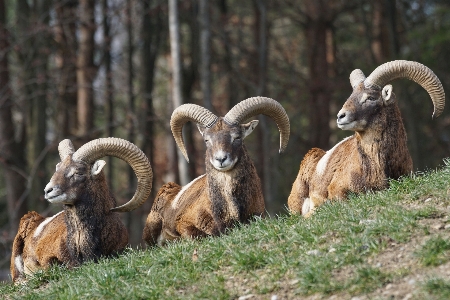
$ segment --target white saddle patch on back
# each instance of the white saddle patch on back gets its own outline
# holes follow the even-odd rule
[[[172,208],[175,209],[178,207],[180,199],[183,193],[188,189],[197,181],[206,175],[207,174],[204,174],[196,178],[182,188],[178,194],[177,194],[175,198],[172,202]]]
[[[322,176],[323,175],[325,171],[329,160],[332,154],[338,146],[353,136],[348,136],[350,137],[347,137],[337,144],[331,149],[327,151],[325,155],[320,159],[316,166],[316,173],[318,176]]]
[[[46,218],[36,229],[33,235],[34,238],[38,237],[41,233],[46,225],[50,223],[53,219],[63,212],[64,211],[62,211],[51,217]]]

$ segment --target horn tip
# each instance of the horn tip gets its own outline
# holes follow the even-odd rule
[[[121,206],[117,207],[115,207],[110,209],[110,212],[126,212],[131,211],[127,209],[123,210],[125,209]]]

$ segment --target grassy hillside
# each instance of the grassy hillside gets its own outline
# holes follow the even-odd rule
[[[305,299],[349,299],[356,295],[360,299],[450,299],[450,161],[446,161],[446,166],[441,169],[391,182],[391,187],[386,191],[351,197],[348,201],[337,201],[323,205],[310,220],[291,215],[269,219],[258,219],[250,224],[234,229],[227,236],[174,243],[167,247],[142,250],[130,250],[118,259],[104,259],[98,264],[88,264],[73,270],[56,267],[51,270],[37,274],[24,285],[0,284],[0,295],[13,299],[93,298],[152,299]]]

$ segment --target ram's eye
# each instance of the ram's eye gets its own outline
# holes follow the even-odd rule
[[[368,96],[367,99],[367,100],[371,101],[375,101],[376,99],[376,98],[372,96]]]

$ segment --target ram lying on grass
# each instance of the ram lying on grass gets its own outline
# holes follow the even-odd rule
[[[63,204],[64,210],[52,217],[45,218],[36,212],[30,212],[21,218],[18,232],[13,243],[11,262],[11,274],[13,282],[22,279],[26,275],[31,274],[40,269],[47,269],[52,263],[64,264],[70,267],[78,265],[88,260],[96,261],[99,257],[116,254],[123,250],[128,243],[128,233],[117,212],[130,211],[140,206],[149,196],[152,183],[152,172],[150,164],[145,154],[132,143],[118,138],[100,138],[85,144],[75,152],[71,141],[67,139],[61,142],[58,148],[61,160],[56,167],[56,171],[45,188],[45,197],[50,203]],[[129,163],[135,172],[138,179],[137,189],[132,199],[124,205],[115,208],[116,202],[107,185],[105,176],[102,170],[106,162],[98,159],[107,155],[117,157]]]
[[[316,148],[311,149],[305,156],[301,163],[298,175],[293,185],[288,201],[288,205],[291,212],[308,216],[327,199],[339,199],[346,198],[349,192],[363,192],[369,190],[379,190],[387,187],[389,178],[396,179],[403,175],[409,174],[412,170],[412,160],[407,147],[407,137],[395,95],[389,82],[398,78],[405,78],[415,81],[427,90],[434,105],[434,116],[438,116],[443,111],[445,103],[445,94],[442,86],[436,75],[428,68],[420,63],[408,61],[391,61],[376,68],[369,77],[365,77],[361,70],[354,70],[350,76],[350,81],[353,88],[353,92],[343,106],[337,116],[338,128],[355,131],[354,135],[345,139],[328,151]]]
[[[276,122],[280,132],[280,153],[284,150],[288,143],[290,128],[288,116],[282,106],[275,100],[263,97],[254,97],[242,101],[235,106],[222,118],[216,116],[205,108],[192,104],[186,104],[179,107],[173,112],[171,120],[171,128],[177,144],[188,161],[188,159],[181,133],[183,125],[189,121],[196,122],[206,144],[207,149],[205,158],[206,174],[199,177],[183,187],[171,182],[164,185],[159,191],[145,225],[143,238],[149,245],[162,244],[167,240],[215,235],[222,233],[237,222],[248,222],[252,216],[259,216],[264,213],[265,207],[260,181],[253,163],[243,143],[244,138],[252,132],[259,122],[255,120],[242,125],[241,122],[259,114],[264,114],[272,118]]]

